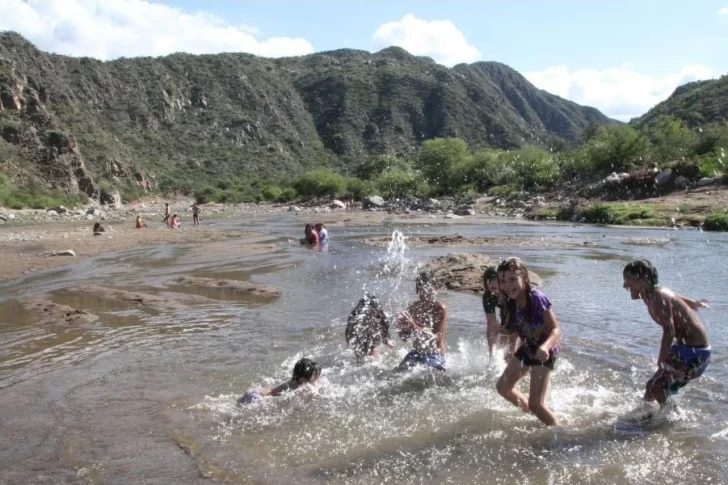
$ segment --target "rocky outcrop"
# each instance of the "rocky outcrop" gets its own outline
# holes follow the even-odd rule
[[[425,265],[426,269],[433,271],[436,279],[441,287],[451,290],[483,293],[483,271],[488,266],[497,266],[500,260],[478,253],[456,253],[434,258]],[[529,277],[531,282],[539,286],[544,285],[541,277],[529,269]]]
[[[240,296],[252,296],[264,299],[273,299],[282,296],[282,290],[270,286],[243,281],[235,280],[218,279],[184,276],[175,279],[170,282],[172,284],[195,288],[199,288],[216,289],[221,291],[220,296],[224,296],[224,293]],[[208,296],[213,296],[208,293]]]

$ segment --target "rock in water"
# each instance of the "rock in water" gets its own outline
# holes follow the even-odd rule
[[[76,255],[74,251],[70,249],[67,250],[54,252],[52,255],[55,256],[61,256],[76,257]]]
[[[433,270],[435,278],[442,287],[453,290],[479,293],[484,291],[482,277],[484,269],[488,266],[497,266],[501,260],[479,253],[456,253],[450,255],[435,257],[425,265],[425,269]],[[541,277],[529,269],[529,280],[541,288],[543,284]]]
[[[375,208],[379,208],[383,207],[385,203],[383,198],[379,196],[374,195],[368,196],[364,199],[363,204],[363,208],[366,209]]]

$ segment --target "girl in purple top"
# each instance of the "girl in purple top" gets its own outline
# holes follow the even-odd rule
[[[497,391],[507,400],[527,412],[531,412],[548,426],[559,424],[556,417],[545,403],[556,354],[561,350],[558,341],[560,329],[550,301],[542,291],[533,288],[529,280],[527,266],[518,258],[513,257],[505,260],[499,265],[498,270],[501,291],[505,293],[508,299],[504,321],[504,329],[519,336],[520,346],[497,382]],[[530,386],[528,399],[516,388],[517,382],[530,372]]]

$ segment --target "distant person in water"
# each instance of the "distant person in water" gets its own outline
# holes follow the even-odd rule
[[[171,210],[170,205],[169,203],[165,203],[164,215],[163,222],[169,227],[171,227],[171,223],[170,219],[171,215]]]
[[[170,228],[174,228],[173,229],[181,227],[181,223],[180,219],[177,214],[174,214],[170,220]]]
[[[546,403],[546,398],[556,357],[560,349],[559,340],[560,328],[550,301],[544,293],[532,287],[526,265],[518,258],[512,257],[501,262],[498,267],[500,289],[508,298],[505,311],[504,330],[520,337],[520,344],[497,383],[496,387],[499,394],[513,404],[527,412],[531,412],[544,423],[549,426],[558,424],[558,420]],[[526,374],[530,374],[530,386],[528,399],[516,387],[518,383]]]
[[[436,300],[437,288],[437,283],[431,272],[421,272],[415,282],[415,287],[418,299],[409,304],[406,311],[400,312],[397,317],[398,333],[401,339],[406,341],[412,339],[412,349],[405,357],[396,370],[405,370],[419,364],[445,371],[445,334],[447,323],[447,310],[444,304]]]
[[[135,225],[136,229],[146,228],[147,226],[143,221],[141,215],[137,215]]]
[[[708,308],[707,300],[695,300],[682,296],[667,288],[658,286],[658,269],[645,259],[628,263],[623,270],[623,287],[629,291],[633,300],[641,299],[647,307],[649,315],[662,329],[662,336],[656,372],[646,385],[644,397],[645,401],[656,401],[663,407],[671,394],[675,394],[690,381],[699,377],[704,373],[710,361],[711,353],[707,332],[695,310],[702,307]]]
[[[358,361],[367,356],[376,356],[378,346],[382,344],[392,346],[389,331],[389,319],[385,313],[378,298],[374,295],[367,293],[359,301],[348,317],[345,335],[348,346],[352,348]]]
[[[319,244],[319,239],[318,234],[312,224],[306,224],[304,231],[305,233],[304,238],[300,239],[300,243],[304,245],[314,246]]]
[[[319,237],[319,241],[321,245],[327,244],[329,242],[328,233],[327,229],[323,223],[317,223],[314,227],[314,229]]]
[[[507,362],[515,351],[518,340],[517,334],[510,335],[503,327],[504,319],[506,311],[506,305],[507,297],[500,291],[499,278],[496,266],[489,266],[484,269],[483,278],[484,291],[482,299],[482,304],[486,319],[486,338],[489,350],[489,356],[492,357],[499,345],[508,345],[508,350],[505,356]],[[500,314],[500,321],[496,315],[496,309]]]
[[[100,235],[100,234],[105,232],[105,231],[104,227],[99,223],[101,222],[96,222],[93,227],[93,234],[96,235]]]
[[[199,215],[200,209],[197,203],[198,202],[194,202],[192,206],[193,225],[195,226],[199,226]]]
[[[291,379],[274,387],[265,387],[246,392],[243,396],[238,399],[238,405],[249,404],[268,396],[278,396],[284,393],[294,391],[300,387],[308,384],[315,385],[319,379],[321,372],[321,367],[315,362],[307,358],[301,358],[294,366]]]

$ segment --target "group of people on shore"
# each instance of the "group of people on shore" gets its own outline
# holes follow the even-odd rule
[[[176,214],[172,214],[170,204],[165,202],[164,211],[164,216],[162,222],[169,228],[176,229],[181,227],[181,218]],[[194,226],[200,226],[199,217],[200,209],[198,204],[195,202],[191,205]],[[138,229],[147,228],[148,226],[143,220],[142,216],[140,214],[136,216],[135,228]]]
[[[546,402],[552,371],[562,349],[560,343],[561,329],[550,299],[531,282],[526,264],[518,257],[510,257],[493,266],[485,268],[483,275],[484,290],[482,303],[486,318],[486,337],[491,358],[498,347],[505,347],[506,367],[496,383],[497,393],[523,411],[532,413],[547,426],[558,425],[558,419]],[[642,299],[651,317],[663,330],[656,371],[645,386],[644,400],[664,405],[670,396],[704,373],[710,361],[711,353],[707,332],[696,312],[699,308],[708,308],[707,300],[695,300],[658,285],[658,269],[647,260],[637,260],[626,265],[622,271],[623,285],[633,300]],[[412,348],[395,370],[402,371],[417,365],[425,365],[440,372],[445,371],[445,336],[448,312],[446,306],[437,300],[437,283],[431,272],[423,272],[416,278],[415,287],[418,298],[410,303],[405,310],[397,313],[394,319],[399,338],[411,342]],[[364,294],[348,317],[344,338],[358,360],[376,356],[381,345],[395,346],[390,337],[390,320],[376,295]],[[321,367],[306,358],[296,363],[316,371],[304,373],[294,371],[292,380],[277,387],[246,394],[239,402],[248,403],[263,397],[294,389],[303,384],[317,382]],[[517,388],[517,383],[528,374],[530,378],[528,398]]]

